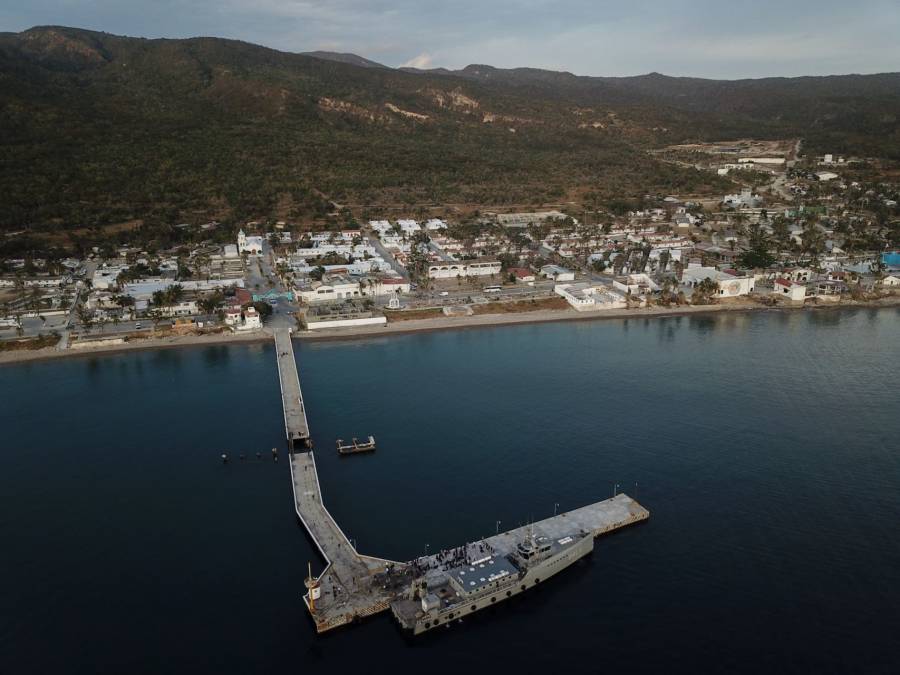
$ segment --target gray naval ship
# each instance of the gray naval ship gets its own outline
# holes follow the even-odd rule
[[[529,527],[517,541],[510,538],[491,544],[485,541],[453,549],[413,562],[416,577],[408,589],[391,603],[392,612],[403,629],[416,635],[451,622],[512,597],[538,585],[593,552],[594,534],[576,527],[571,531],[561,535],[557,527],[552,534],[538,525]]]

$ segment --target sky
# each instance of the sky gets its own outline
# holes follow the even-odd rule
[[[532,67],[573,72],[580,75],[621,76],[657,72],[673,75],[732,79],[754,77],[886,72],[900,69],[900,0],[694,0],[441,0],[0,0],[0,31],[20,31],[36,25],[65,25],[139,37],[173,37],[212,36],[238,39],[286,51],[328,50],[354,53],[390,66],[443,67],[455,69],[474,63],[504,67]]]

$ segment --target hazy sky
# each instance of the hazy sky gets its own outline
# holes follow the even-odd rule
[[[730,78],[781,75],[864,73],[900,70],[900,0],[755,0],[751,1],[717,0],[446,0],[438,3],[431,0],[0,0],[0,31],[19,31],[35,25],[68,25],[134,36],[159,37],[219,36],[240,39],[288,51],[328,50],[353,52],[391,66],[404,65],[459,68],[471,63],[485,63],[501,67],[531,66],[591,75],[629,75],[657,71],[667,74]]]

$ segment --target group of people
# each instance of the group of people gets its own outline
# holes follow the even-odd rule
[[[476,544],[471,544],[474,550],[469,550],[471,545],[467,544],[445,550],[443,549],[431,557],[421,557],[411,563],[415,576],[420,576],[429,570],[443,568],[445,569],[470,564],[472,559],[471,554],[477,552],[479,558],[485,555],[494,555],[494,548],[487,541],[482,541]]]

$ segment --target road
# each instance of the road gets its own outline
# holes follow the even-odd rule
[[[409,280],[409,276],[405,268],[401,266],[384,246],[380,240],[371,233],[366,233],[367,239],[370,245],[372,245],[383,259],[390,264],[392,269],[398,274],[406,280]]]
[[[249,258],[245,275],[245,282],[249,291],[257,293],[264,292],[272,288],[279,292],[285,292],[286,290],[271,265],[271,249],[267,241],[263,243],[263,255]],[[273,313],[266,321],[267,326],[272,329],[285,328],[295,329],[297,325],[295,317],[298,307],[297,303],[281,298],[268,304],[272,305]],[[269,283],[269,277],[275,283]]]
[[[788,202],[793,202],[794,196],[787,190],[787,171],[791,169],[796,163],[798,159],[802,145],[802,139],[797,139],[793,152],[792,158],[787,159],[784,172],[777,174],[775,180],[767,187],[772,191],[779,195],[783,199]]]

